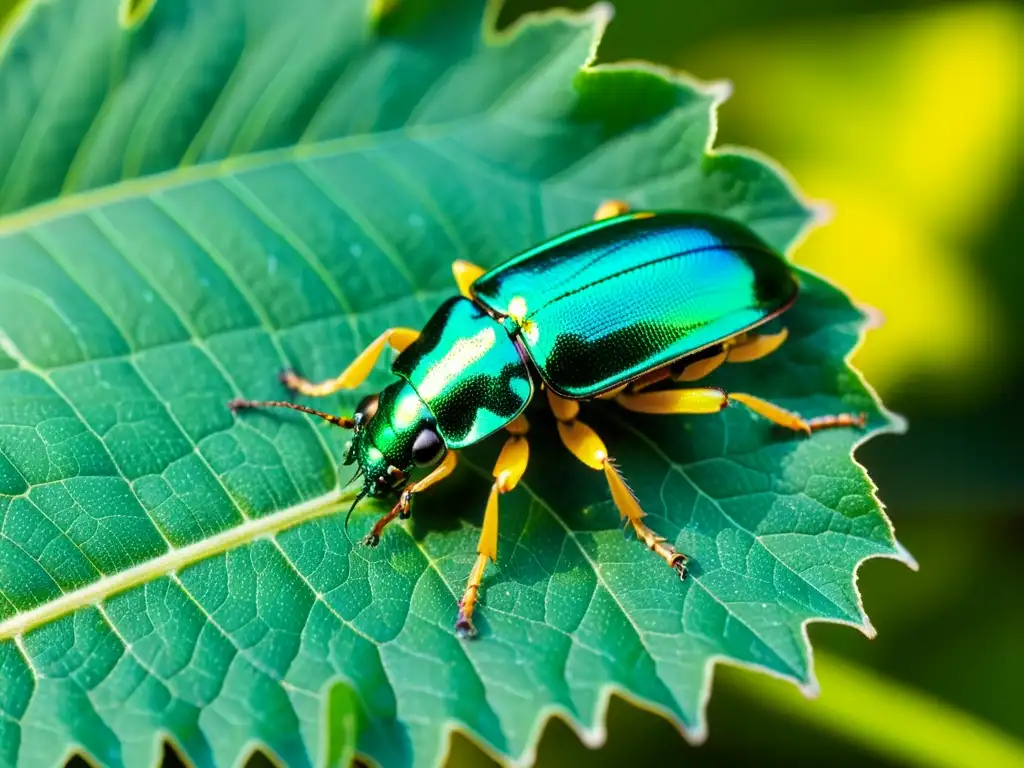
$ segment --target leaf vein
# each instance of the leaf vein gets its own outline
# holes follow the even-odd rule
[[[729,514],[719,502],[696,483],[689,474],[684,466],[677,463],[668,456],[662,448],[627,421],[617,415],[613,417],[617,423],[629,431],[638,438],[663,460],[668,467],[680,475],[693,489],[698,495],[704,498],[715,507],[717,511],[737,529],[752,537],[773,560],[795,576],[815,593],[849,618],[855,621],[858,617],[850,616],[844,607],[836,603],[834,599],[826,595],[815,585],[785,562],[762,542],[760,535],[753,532]],[[803,605],[812,614],[816,612],[808,605]],[[749,630],[754,631],[752,627],[747,626]]]

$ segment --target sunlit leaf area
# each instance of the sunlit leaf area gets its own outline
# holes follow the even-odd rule
[[[1018,707],[1024,628],[1018,586],[1024,578],[1024,477],[1019,462],[1024,356],[1015,338],[1019,323],[1024,13],[1015,4],[898,0],[557,3],[534,0],[247,0],[0,0],[0,766],[224,766],[763,765],[1022,766],[1024,730]],[[387,350],[363,383],[319,399],[289,392],[277,376],[289,367],[316,381],[335,376],[387,327],[419,328],[457,288],[450,264],[459,259],[487,268],[586,222],[610,199],[639,210],[711,213],[744,226],[789,261],[802,289],[796,303],[764,328],[786,342],[766,358],[718,368],[699,383],[756,395],[809,418],[850,413],[844,427],[794,434],[739,404],[713,415],[639,415],[610,400],[584,402],[578,418],[600,434],[653,530],[690,559],[684,581],[629,531],[617,486],[575,459],[543,393],[525,411],[530,462],[517,487],[500,498],[495,559],[483,576],[473,640],[454,631],[484,525],[493,465],[508,461],[501,433],[461,450],[454,474],[414,499],[411,518],[393,521],[374,548],[362,542],[393,501],[364,497],[345,462],[350,433],[292,411],[229,411],[232,398],[288,400],[344,416],[395,379]],[[597,297],[582,310],[607,323]]]

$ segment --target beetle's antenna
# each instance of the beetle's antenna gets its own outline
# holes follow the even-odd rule
[[[356,496],[351,505],[346,515],[344,523],[344,532],[350,544],[354,544],[348,534],[348,529],[349,521],[356,505],[365,497],[368,492],[368,489],[364,487]]]
[[[237,398],[228,403],[229,409],[234,413],[245,409],[274,407],[290,409],[317,416],[334,425],[346,429],[352,429],[356,426],[354,419],[335,415],[289,402],[283,401],[255,401]]]

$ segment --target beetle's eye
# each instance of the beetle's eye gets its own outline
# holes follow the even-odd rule
[[[412,459],[417,466],[424,467],[431,465],[437,462],[445,452],[445,446],[437,432],[431,427],[425,427],[417,434],[412,447]]]
[[[376,413],[378,409],[379,397],[376,393],[365,397],[358,404],[355,411],[355,416],[358,424],[364,426]]]

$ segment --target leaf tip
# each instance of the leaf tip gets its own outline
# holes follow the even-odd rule
[[[903,415],[887,410],[886,414],[890,421],[889,431],[895,434],[905,434],[909,428],[909,421]]]
[[[826,226],[834,220],[836,213],[835,205],[827,201],[816,201],[806,200],[805,203],[811,215],[810,226]]]
[[[584,15],[591,18],[602,32],[611,22],[614,18],[615,14],[615,9],[613,4],[607,0],[600,0],[588,8]]]
[[[606,31],[615,16],[615,9],[611,2],[601,0],[588,8],[582,15],[583,20],[592,26],[592,39],[587,58],[583,65],[582,70],[590,67],[596,60],[599,47]]]
[[[864,315],[865,319],[862,329],[865,333],[881,328],[885,322],[885,316],[883,312],[874,306],[858,302],[856,305],[859,311]]]
[[[734,87],[732,81],[727,79],[721,79],[706,83],[701,89],[706,94],[712,98],[713,106],[718,107],[729,99],[733,94]]]
[[[808,699],[811,700],[817,699],[821,693],[821,687],[816,677],[812,672],[810,677],[806,683],[799,685],[799,689],[803,696]]]
[[[690,745],[698,747],[703,745],[707,741],[708,733],[707,718],[702,716],[700,721],[694,728],[684,728],[682,732],[686,740]]]
[[[537,713],[533,723],[532,732],[522,752],[517,756],[502,753],[480,736],[454,720],[447,721],[445,736],[446,751],[436,765],[448,765],[455,734],[471,742],[496,762],[509,768],[531,768],[536,764],[538,749],[547,728],[554,720],[558,720],[570,730],[585,747],[594,751],[604,746],[607,739],[607,719],[612,697],[616,695],[642,709],[646,709],[645,703],[629,696],[627,691],[612,684],[602,687],[592,724],[587,725],[563,707],[556,705],[542,707]]]
[[[919,563],[909,551],[897,540],[894,541],[895,551],[895,559],[903,563],[913,571],[917,573],[920,569]]]

